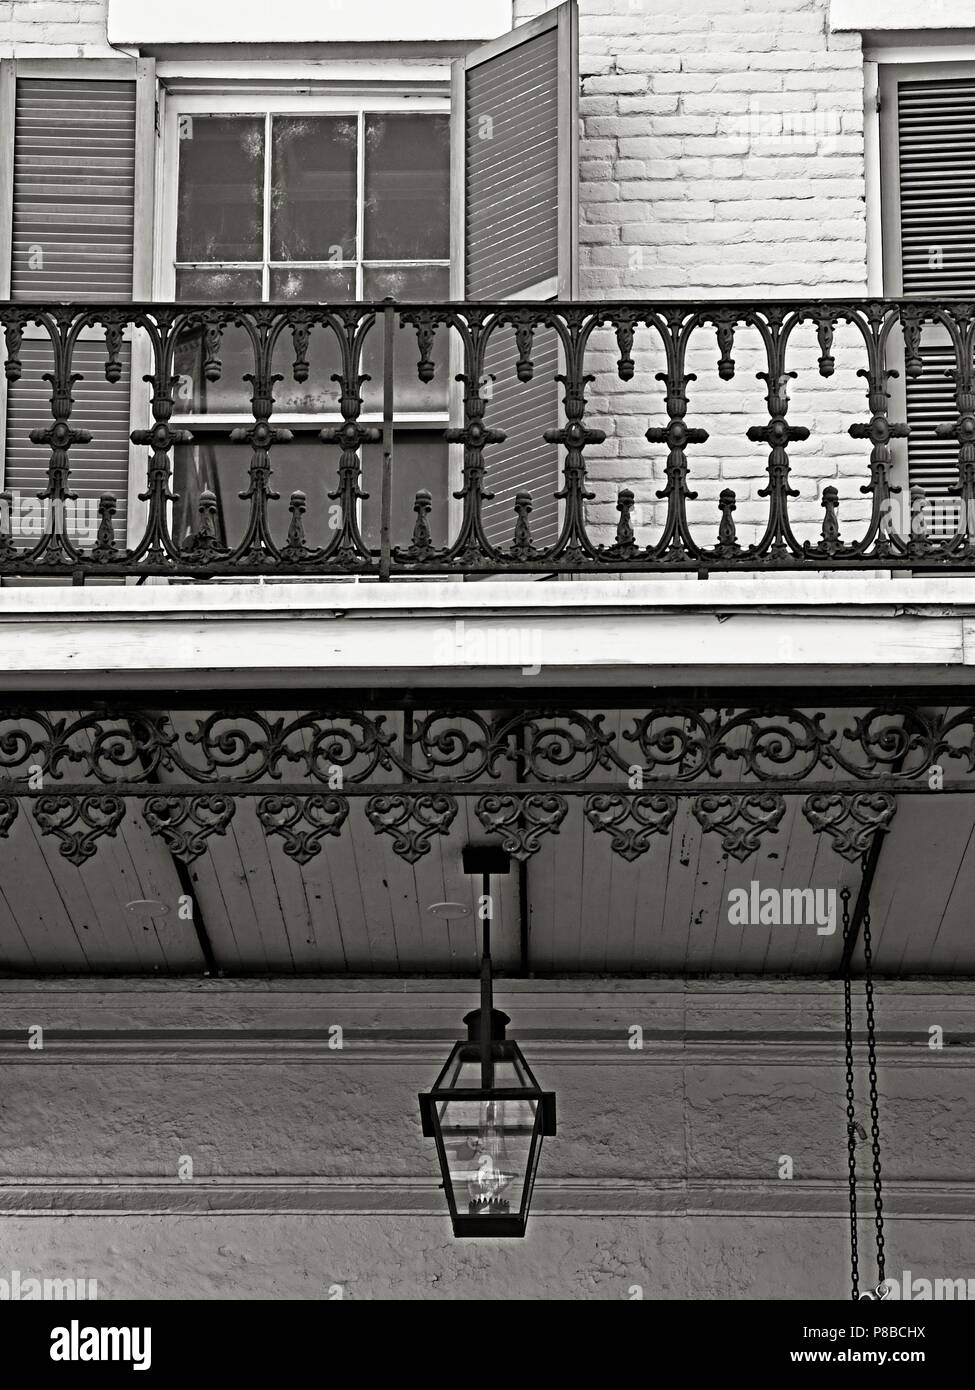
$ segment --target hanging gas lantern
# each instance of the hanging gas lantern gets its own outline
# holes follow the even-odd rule
[[[555,1094],[541,1089],[517,1044],[504,1036],[509,1017],[493,1008],[489,912],[484,912],[481,970],[481,1007],[464,1017],[469,1036],[454,1046],[431,1091],[419,1095],[422,1133],[435,1141],[454,1234],[458,1237],[522,1237],[525,1233],[542,1138],[556,1133]],[[467,849],[463,860],[467,872],[483,872],[483,903],[490,904],[490,872],[508,873],[508,855],[493,849]]]

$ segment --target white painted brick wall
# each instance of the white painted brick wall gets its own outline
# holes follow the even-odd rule
[[[63,58],[119,56],[118,52],[108,46],[106,34],[107,0],[0,0],[0,57],[37,58]]]
[[[581,293],[587,298],[723,298],[862,295],[866,289],[862,55],[858,34],[829,35],[826,0],[664,0],[580,0],[580,223]],[[697,501],[688,510],[705,532],[719,520],[715,500],[724,486],[736,489],[742,540],[753,540],[767,504],[756,495],[766,481],[767,449],[744,438],[747,426],[765,421],[764,387],[754,376],[764,365],[754,335],[741,334],[735,349],[737,376],[730,384],[717,379],[713,333],[706,332],[693,356],[688,421],[711,431],[708,443],[688,449]],[[867,514],[857,483],[864,480],[866,453],[845,435],[850,420],[865,418],[866,395],[853,373],[863,362],[851,335],[837,334],[837,372],[827,385],[817,377],[815,336],[810,329],[797,343],[790,419],[811,429],[813,437],[791,450],[795,484],[803,494],[790,507],[801,539],[815,539],[822,517],[821,488],[832,481],[841,489],[841,521],[848,526]],[[636,522],[652,526],[638,538],[649,540],[664,511],[654,496],[662,484],[666,450],[643,439],[648,424],[663,419],[662,389],[653,376],[663,365],[659,351],[637,357],[637,378],[627,386],[617,379],[612,339],[606,334],[590,396],[609,438],[588,456],[596,499],[589,512],[603,540],[612,540],[617,490],[630,486],[637,496]],[[550,7],[538,0],[514,0],[519,23]]]

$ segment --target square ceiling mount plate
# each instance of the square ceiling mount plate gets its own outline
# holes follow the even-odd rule
[[[497,846],[489,845],[482,846],[468,845],[462,851],[463,871],[468,874],[508,874],[510,870],[510,856],[505,850]]]

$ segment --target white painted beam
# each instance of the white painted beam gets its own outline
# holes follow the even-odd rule
[[[917,680],[975,679],[975,591],[968,580],[835,579],[828,582],[801,576],[753,580],[599,580],[579,583],[407,582],[392,584],[316,583],[17,589],[0,590],[0,676],[11,686],[40,683],[149,685],[161,678],[184,685],[277,683],[474,684],[488,680],[529,687],[540,678],[555,684],[631,680],[691,680],[853,683],[861,677],[884,681],[907,670]]]
[[[873,31],[909,30],[913,31],[974,28],[975,24],[972,0],[929,0],[923,5],[918,5],[916,0],[830,0],[829,17],[830,29],[834,31],[854,30]]]
[[[499,36],[512,28],[512,0],[479,0],[478,4],[459,4],[453,0],[360,0],[354,5],[345,0],[317,0],[311,5],[271,6],[264,0],[211,0],[204,6],[196,0],[108,0],[108,40],[113,45],[265,43],[310,43],[485,40]]]

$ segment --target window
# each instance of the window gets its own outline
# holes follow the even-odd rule
[[[447,98],[390,96],[349,101],[338,97],[281,97],[256,110],[247,97],[173,97],[167,127],[171,141],[170,236],[164,274],[169,292],[181,302],[330,302],[447,299],[449,292],[450,121]],[[179,381],[177,408],[195,439],[175,452],[176,534],[182,540],[196,527],[198,497],[204,487],[216,493],[222,539],[232,544],[243,532],[250,504],[240,498],[246,476],[248,453],[227,440],[228,417],[248,419],[250,388],[241,378],[253,365],[245,334],[229,329],[221,346],[222,376],[216,384],[205,381],[199,338],[181,343],[176,364]],[[293,430],[294,440],[273,453],[274,487],[284,498],[271,511],[276,539],[284,541],[289,519],[285,499],[296,489],[307,494],[306,529],[310,545],[324,545],[339,453],[316,438],[325,419],[338,419],[338,355],[326,331],[312,333],[308,382],[294,383],[287,354],[291,339],[284,335],[274,419]],[[447,361],[442,354],[433,383],[426,385],[416,377],[416,335],[403,331],[395,349],[396,455],[392,512],[399,536],[411,530],[414,493],[425,487],[437,501],[430,521],[435,544],[447,540]],[[370,493],[359,520],[367,541],[378,545],[381,452],[363,449],[363,488]],[[381,359],[378,332],[364,351],[363,419],[376,418],[381,408]]]

